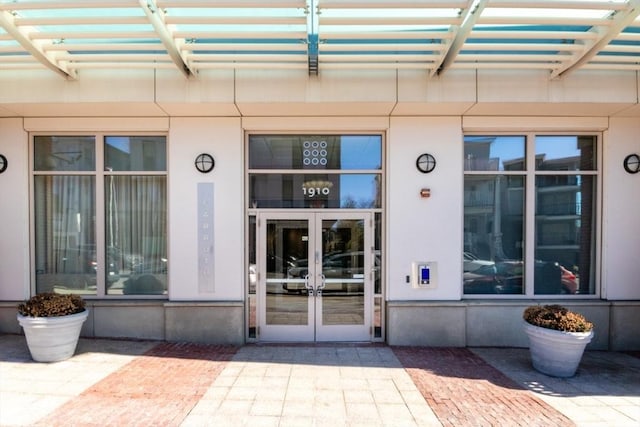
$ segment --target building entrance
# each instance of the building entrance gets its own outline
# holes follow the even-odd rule
[[[268,212],[257,216],[258,245],[257,250],[257,279],[256,283],[258,338],[264,341],[368,341],[372,339],[373,283],[378,272],[373,242],[373,225],[372,214],[365,212]]]

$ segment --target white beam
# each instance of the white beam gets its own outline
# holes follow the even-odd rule
[[[156,0],[157,5],[163,9],[174,8],[253,8],[266,8],[270,9],[277,8],[306,8],[306,0],[262,0],[258,1],[254,0],[173,0]]]
[[[368,0],[319,0],[319,9],[357,9],[361,8],[374,9],[378,9],[391,8],[396,9],[401,8],[420,9],[424,8],[435,9],[459,9],[466,7],[467,0],[447,1],[424,0],[402,1]]]
[[[625,3],[617,3],[610,1],[581,1],[573,0],[569,1],[555,0],[539,0],[531,1],[519,0],[515,1],[511,0],[491,0],[491,8],[523,8],[532,9],[536,8],[555,9],[574,9],[581,10],[585,9],[594,10],[622,10],[626,7]]]
[[[613,40],[622,30],[633,22],[640,14],[640,0],[630,0],[626,3],[627,7],[624,11],[619,11],[614,15],[610,26],[608,26],[607,30],[600,33],[598,38],[590,47],[586,49],[582,55],[578,55],[570,62],[552,73],[551,78],[566,76],[588,62]]]
[[[453,33],[442,31],[377,31],[351,32],[323,31],[320,29],[319,35],[320,41],[325,40],[339,39],[352,40],[432,40],[449,39],[453,38]]]
[[[0,10],[36,10],[59,9],[97,8],[103,8],[107,9],[112,8],[138,8],[137,4],[129,0],[116,0],[106,1],[98,0],[66,1],[44,0],[34,0],[29,2],[21,1],[4,2],[0,4]]]
[[[298,39],[306,41],[307,37],[306,31],[292,31],[288,32],[278,31],[176,31],[173,33],[175,38],[192,38],[196,39],[205,38],[228,39],[237,39],[256,40],[268,38],[269,39]]]
[[[172,35],[166,25],[163,11],[157,7],[154,0],[139,0],[139,3],[163,44],[174,63],[178,68],[187,78],[192,75],[196,74],[185,61],[176,45]]]
[[[488,0],[480,0],[476,3],[470,0],[469,6],[464,12],[462,24],[456,33],[455,37],[450,44],[448,51],[446,51],[442,57],[441,62],[431,71],[431,78],[436,74],[440,74],[446,70],[455,60],[486,6]]]
[[[257,16],[244,17],[246,16],[176,16],[172,17],[168,16],[164,19],[165,24],[206,25],[285,25],[306,25],[307,22],[306,17],[269,16],[263,17]]]
[[[333,52],[390,52],[417,51],[439,51],[444,50],[444,44],[422,43],[357,43],[347,44],[342,43],[338,44],[319,43],[319,50],[322,52],[330,51]]]
[[[27,29],[24,27],[20,28],[14,24],[14,16],[10,13],[6,11],[0,11],[0,26],[9,34],[29,53],[39,62],[48,68],[67,79],[75,79],[75,73],[63,67],[46,54],[39,45],[35,43],[29,36]]]
[[[365,17],[324,17],[320,14],[319,21],[319,25],[404,25],[412,26],[429,25],[454,25],[459,23],[459,19],[457,16],[445,17]]]

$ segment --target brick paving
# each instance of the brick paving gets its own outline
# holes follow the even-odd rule
[[[574,426],[573,422],[556,410],[521,387],[468,349],[458,348],[392,347],[394,352],[443,426],[546,426]]]
[[[166,426],[179,425],[186,416],[202,397],[237,350],[236,347],[192,344],[163,343],[154,347],[71,400],[37,423],[38,426],[153,426]]]
[[[75,356],[66,361],[48,364],[32,362],[22,336],[0,334],[0,426],[216,426],[329,426],[364,427],[385,426],[416,427],[459,426],[640,426],[640,353],[587,352],[575,377],[567,379],[548,377],[532,369],[527,349],[391,347],[382,344],[366,345],[343,344],[325,345],[247,345],[239,347],[123,340],[82,339]]]

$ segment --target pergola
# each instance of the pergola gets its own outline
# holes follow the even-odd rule
[[[77,79],[82,69],[175,68],[191,79],[204,69],[302,69],[313,75],[331,69],[422,69],[432,77],[453,69],[500,69],[547,70],[550,78],[560,77],[578,69],[619,70],[640,70],[640,0],[449,0],[397,0],[87,0],[65,1],[37,0],[1,0],[0,5],[0,80],[3,73],[46,67],[68,79]]]

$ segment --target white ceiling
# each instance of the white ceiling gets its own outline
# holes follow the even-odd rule
[[[207,69],[306,69],[312,75],[330,69],[421,69],[433,76],[454,69],[497,69],[546,70],[551,78],[560,77],[578,69],[617,70],[640,70],[640,0],[593,1],[589,0],[454,0],[448,1],[426,0],[391,1],[371,0],[88,0],[64,1],[37,0],[0,0],[0,71],[7,72],[46,67],[68,79],[77,79],[81,69],[138,68],[176,68],[189,77]]]

